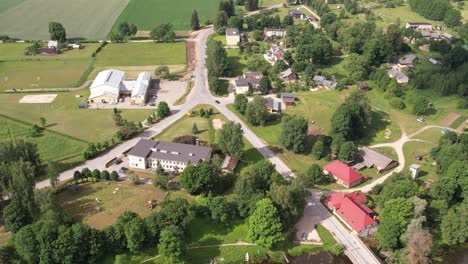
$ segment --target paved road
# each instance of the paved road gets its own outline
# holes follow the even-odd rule
[[[199,104],[209,104],[213,106],[230,120],[237,122],[241,124],[246,138],[258,151],[273,163],[280,174],[286,177],[294,176],[292,172],[283,161],[279,158],[269,149],[267,144],[253,133],[235,114],[228,110],[226,106],[215,102],[216,98],[211,95],[208,89],[207,76],[205,65],[206,42],[209,35],[213,33],[213,28],[208,28],[201,30],[195,41],[198,43],[197,48],[197,65],[194,73],[195,77],[195,84],[184,105],[178,107],[173,109],[174,113],[165,119],[149,128],[141,136],[122,143],[113,149],[92,160],[86,161],[84,164],[60,174],[59,181],[71,179],[75,170],[80,170],[86,167],[92,169],[103,169],[106,162],[117,156],[134,146],[140,138],[154,137],[165,128],[175,122],[193,107]],[[379,263],[375,257],[363,243],[353,234],[346,229],[325,209],[321,203],[316,200],[314,204],[323,219],[324,226],[331,231],[340,242],[344,244],[346,255],[355,263],[361,263],[366,264]],[[50,182],[47,180],[35,184],[38,189],[50,186]],[[321,192],[312,191],[312,195],[317,199],[321,196]]]

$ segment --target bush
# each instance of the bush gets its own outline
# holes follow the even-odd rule
[[[86,178],[91,176],[92,173],[91,172],[89,169],[90,168],[83,168],[81,174],[82,174],[82,178]]]
[[[400,109],[400,110],[405,108],[406,106],[402,99],[398,98],[392,98],[389,103],[391,107],[398,109]]]
[[[116,171],[112,171],[110,175],[110,180],[113,181],[117,181],[119,178],[119,176],[117,172]]]
[[[73,175],[74,180],[76,181],[82,178],[82,175],[80,171],[75,171]]]
[[[101,170],[100,178],[105,180],[109,180],[110,178],[110,174],[107,170],[103,170],[102,172]]]
[[[139,184],[139,177],[136,175],[132,175],[129,177],[129,181],[133,184],[135,185]]]
[[[100,179],[100,175],[101,173],[98,169],[94,169],[91,174],[91,177],[95,179]]]

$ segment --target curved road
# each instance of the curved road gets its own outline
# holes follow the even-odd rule
[[[230,120],[237,122],[241,124],[246,138],[257,150],[274,164],[278,172],[285,177],[294,176],[290,168],[269,149],[267,144],[253,133],[241,120],[224,105],[215,103],[216,98],[211,95],[208,88],[205,64],[206,43],[209,35],[213,33],[213,28],[207,28],[200,31],[195,41],[197,44],[197,65],[194,73],[195,77],[195,84],[185,103],[181,106],[172,108],[173,114],[160,122],[150,127],[140,136],[124,142],[107,152],[94,159],[86,161],[81,165],[60,174],[59,181],[65,181],[73,178],[73,172],[87,167],[91,169],[105,169],[105,163],[115,157],[119,156],[125,151],[131,148],[142,138],[147,138],[155,136],[167,127],[175,122],[195,106],[199,104],[209,104],[213,106]],[[334,217],[329,212],[319,201],[322,192],[314,191],[311,192],[314,198],[311,203],[312,210],[319,212],[323,220],[322,223],[335,237],[339,241],[345,246],[345,254],[350,258],[353,263],[365,264],[380,263],[378,259],[372,253],[355,234],[351,233]],[[36,184],[36,188],[40,189],[50,186],[49,179]]]

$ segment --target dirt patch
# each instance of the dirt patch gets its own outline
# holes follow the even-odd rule
[[[223,128],[222,127],[224,123],[225,122],[223,122],[219,119],[213,119],[213,126],[215,130],[219,130]]]
[[[20,99],[19,103],[28,103],[32,104],[39,103],[50,103],[54,101],[54,100],[57,96],[57,94],[42,94],[40,95],[28,95],[24,96]]]
[[[445,126],[449,127],[452,123],[460,117],[460,114],[453,112],[449,113],[442,121],[442,124]]]
[[[137,37],[149,37],[150,35],[150,31],[137,31],[136,36]]]
[[[463,121],[461,125],[456,128],[458,131],[463,132],[464,132],[466,127],[467,127],[467,121],[465,121],[467,120]]]
[[[324,129],[314,124],[308,127],[307,138],[307,142],[310,143],[314,142],[316,137],[324,133]]]
[[[191,40],[187,41],[187,47],[186,53],[187,59],[187,70],[188,74],[193,74],[191,73],[195,70],[196,64],[196,42],[192,41],[194,40]]]

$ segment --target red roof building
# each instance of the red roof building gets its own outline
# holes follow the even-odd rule
[[[356,232],[359,236],[368,236],[373,234],[376,232],[378,223],[374,218],[375,214],[370,208],[364,204],[367,200],[364,194],[360,191],[347,194],[341,193],[334,193],[327,197],[326,202],[327,207],[332,210],[334,214],[338,216],[347,226]]]
[[[338,183],[348,188],[352,187],[358,184],[362,181],[363,177],[357,172],[353,169],[344,163],[340,161],[337,160],[330,163],[323,167],[323,169],[324,173],[328,175],[332,175],[336,180]]]

